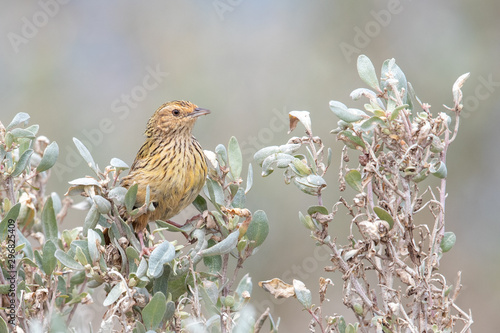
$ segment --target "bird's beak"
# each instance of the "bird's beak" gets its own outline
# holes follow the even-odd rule
[[[204,115],[210,114],[210,110],[202,108],[198,108],[197,106],[192,112],[188,114],[188,116],[193,117],[198,117]]]

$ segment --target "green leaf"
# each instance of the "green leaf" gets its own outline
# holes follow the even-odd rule
[[[223,190],[220,184],[212,179],[208,178],[206,181],[205,193],[209,198],[212,203],[216,206],[220,205],[224,205],[224,195]]]
[[[164,321],[167,322],[174,316],[176,308],[175,305],[176,304],[172,301],[168,301],[166,305],[166,311],[164,317]]]
[[[236,138],[232,136],[229,141],[228,148],[228,161],[231,174],[233,179],[237,179],[240,177],[242,169],[242,155],[240,147]]]
[[[5,321],[1,316],[0,319],[0,333],[8,333],[9,331],[9,330]]]
[[[146,328],[152,330],[156,330],[159,326],[163,318],[166,311],[167,303],[166,297],[162,292],[157,292],[150,301],[144,308],[142,311],[142,317]]]
[[[97,211],[101,214],[108,214],[111,210],[111,204],[108,200],[103,197],[99,195],[94,195],[92,198],[97,207]]]
[[[275,154],[279,152],[280,152],[280,148],[277,146],[268,146],[270,147],[265,147],[261,149],[254,154],[254,159],[261,167],[263,162],[268,156],[270,156],[271,154]]]
[[[165,264],[165,268],[160,276],[154,279],[153,284],[153,293],[160,292],[161,292],[166,296],[168,295],[167,290],[168,286],[168,282],[169,276],[172,270],[170,266]]]
[[[98,222],[100,215],[98,211],[97,206],[96,204],[93,204],[87,213],[86,217],[85,218],[83,227],[82,232],[84,236],[87,236],[89,230],[94,229],[96,226]]]
[[[407,104],[403,104],[403,105],[396,107],[392,112],[390,116],[390,119],[391,121],[397,118],[399,114],[400,111],[405,108],[409,108],[409,105]]]
[[[452,232],[445,232],[442,240],[440,246],[443,252],[447,252],[450,251],[455,244],[456,242],[456,235]]]
[[[26,168],[30,160],[32,153],[33,155],[33,150],[31,149],[27,149],[21,156],[16,164],[16,166],[14,170],[11,175],[12,177],[16,177],[20,175]]]
[[[357,109],[347,108],[347,106],[340,102],[336,101],[330,101],[329,106],[333,113],[339,118],[344,121],[348,123],[353,123],[368,117],[366,113],[362,111]]]
[[[42,268],[45,274],[49,276],[51,275],[55,268],[57,264],[57,261],[54,255],[57,249],[57,248],[53,241],[49,240],[44,244],[43,248],[42,267]]]
[[[58,158],[59,154],[59,148],[57,142],[53,142],[47,146],[44,151],[43,156],[36,170],[38,172],[42,172],[47,170],[53,167],[55,164]]]
[[[92,156],[90,152],[81,141],[74,137],[73,136],[73,141],[83,159],[84,159],[89,167],[98,175],[99,173],[96,165]]]
[[[257,210],[253,215],[250,223],[247,230],[246,235],[249,240],[253,241],[250,246],[253,248],[260,246],[265,240],[269,232],[269,222],[267,216],[265,212],[261,210]]]
[[[203,261],[204,265],[208,268],[209,273],[216,274],[221,271],[222,263],[222,258],[219,254],[214,256],[209,256],[203,257]],[[211,247],[217,244],[214,239],[210,239],[209,241],[208,239],[208,247]]]
[[[20,113],[17,113],[11,122],[6,128],[7,131],[22,123],[27,123],[27,122],[30,118],[29,114],[22,112],[18,112]]]
[[[133,184],[128,190],[125,196],[125,205],[128,212],[130,213],[133,209],[136,202],[136,200],[138,189],[138,184]]]
[[[45,236],[47,240],[53,240],[54,244],[58,244],[58,230],[55,212],[53,208],[53,202],[52,197],[48,197],[47,201],[46,201],[42,211],[42,215],[41,219],[44,232]]]
[[[248,171],[247,176],[246,186],[245,190],[245,194],[247,194],[250,190],[252,188],[253,182],[253,168],[251,163],[249,163]]]
[[[316,227],[310,215],[308,215],[304,216],[299,210],[299,219],[307,229],[313,231],[317,228]]]
[[[54,256],[65,266],[71,269],[78,270],[83,270],[84,268],[85,267],[75,260],[69,255],[63,251],[58,249],[55,253]]]
[[[197,210],[201,213],[208,209],[206,200],[200,195],[199,194],[193,202],[193,204]]]
[[[101,239],[99,234],[95,231],[89,228],[88,233],[88,240],[87,238],[88,244],[89,254],[91,258],[93,264],[98,261],[100,254],[97,247],[97,243],[100,243]]]
[[[372,88],[378,90],[376,91],[381,91],[375,70],[374,66],[368,57],[364,55],[360,55],[357,60],[357,67],[358,73],[360,77],[366,84]]]
[[[226,254],[230,252],[236,248],[238,241],[239,234],[240,234],[238,229],[230,234],[224,239],[218,243],[211,247],[200,251],[199,253],[202,257]]]
[[[111,305],[119,299],[122,294],[126,291],[126,286],[125,286],[123,281],[121,281],[113,287],[107,296],[103,303],[103,306],[107,307]]]
[[[7,237],[8,230],[10,225],[14,224],[14,230],[15,228],[15,220],[18,218],[21,206],[21,203],[18,203],[12,207],[1,222],[0,223],[0,241],[4,241]]]
[[[127,189],[123,187],[119,186],[115,187],[108,192],[108,198],[115,200],[116,203],[120,205],[124,205],[125,200],[125,196],[127,192]]]
[[[362,193],[363,189],[361,179],[361,175],[359,171],[353,169],[353,170],[348,171],[345,176],[345,180],[349,186],[350,186],[355,190]]]
[[[235,293],[239,295],[240,297],[240,299],[242,299],[242,295],[245,291],[249,293],[249,296],[252,292],[253,286],[251,278],[249,275],[249,273],[248,273],[244,275],[240,281],[235,291]]]
[[[129,166],[123,161],[117,158],[112,158],[109,164],[117,170],[125,170],[129,168]]]
[[[160,276],[163,272],[164,268],[164,264],[165,264],[171,261],[175,258],[175,248],[169,241],[164,241],[158,246],[154,249],[150,256],[149,261],[148,276],[156,278]]]
[[[388,222],[389,223],[391,230],[394,224],[394,221],[390,213],[383,209],[383,208],[377,206],[373,208],[373,209],[375,213],[380,219]]]
[[[381,87],[389,90],[389,96],[394,97],[394,93],[390,87],[387,80],[390,78],[392,78],[398,81],[396,85],[396,90],[397,88],[399,94],[403,88],[405,90],[402,99],[403,103],[407,103],[407,93],[408,89],[407,82],[406,78],[403,72],[396,63],[394,59],[389,59],[383,62],[381,73]],[[390,98],[389,101],[393,101]],[[389,106],[386,108],[389,110]]]
[[[306,310],[307,310],[311,309],[312,305],[312,296],[310,290],[307,289],[302,281],[294,279],[293,284],[295,292],[296,297]]]
[[[75,253],[78,262],[79,262],[84,266],[88,264],[88,262],[85,254],[81,248],[77,246],[76,249],[76,255]]]
[[[447,174],[447,168],[444,162],[440,161],[436,159],[432,159],[430,163],[429,168],[430,173],[437,177],[441,179],[446,178]]]
[[[387,127],[384,121],[378,117],[375,117],[375,116],[366,120],[361,124],[360,129],[366,132],[370,131],[374,129],[378,126],[382,127],[383,128]]]
[[[226,166],[228,163],[228,156],[227,151],[224,145],[220,144],[216,146],[215,151],[218,157],[219,163],[222,166]]]
[[[36,137],[35,136],[32,131],[28,130],[29,129],[16,128],[10,131],[12,135],[15,139],[24,138],[32,139]]]
[[[309,215],[313,215],[315,213],[319,213],[324,215],[328,215],[329,213],[327,208],[323,206],[310,206],[307,211]]]
[[[246,204],[246,198],[244,189],[240,187],[234,197],[231,203],[231,206],[234,208],[245,208]]]

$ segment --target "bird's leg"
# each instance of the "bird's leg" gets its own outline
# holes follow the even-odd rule
[[[137,232],[138,237],[141,245],[141,249],[140,256],[141,257],[144,255],[150,255],[150,249],[144,245],[144,233],[142,229],[141,231]]]

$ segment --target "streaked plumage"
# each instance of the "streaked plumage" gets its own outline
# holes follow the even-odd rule
[[[192,129],[198,116],[210,113],[208,110],[199,108],[190,102],[182,101],[174,101],[166,103],[156,110],[148,122],[145,134],[147,139],[138,152],[128,175],[122,179],[122,186],[128,188],[138,182],[138,189],[136,206],[140,207],[145,202],[146,188],[149,183],[151,200],[156,210],[140,216],[133,223],[134,229],[140,236],[142,244],[142,233],[148,222],[156,220],[168,220],[176,215],[187,206],[192,203],[204,185],[207,174],[207,166],[205,157],[201,146],[192,134]]]

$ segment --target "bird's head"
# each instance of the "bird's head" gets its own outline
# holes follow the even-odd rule
[[[151,137],[157,135],[185,135],[190,136],[194,124],[199,116],[209,114],[209,110],[197,107],[195,104],[187,101],[172,101],[164,104],[158,108],[150,119],[149,119],[146,131],[146,136]]]

